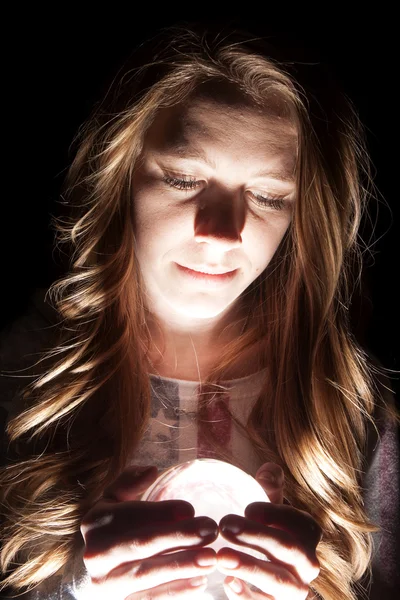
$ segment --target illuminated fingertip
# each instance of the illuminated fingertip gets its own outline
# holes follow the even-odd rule
[[[234,592],[239,594],[240,593],[243,591],[243,586],[240,580],[235,578],[234,578],[229,581],[230,582],[226,581],[226,582],[229,586]]]

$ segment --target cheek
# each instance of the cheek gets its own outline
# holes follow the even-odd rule
[[[164,235],[164,231],[168,231],[168,216],[163,208],[161,202],[154,202],[154,196],[148,194],[138,193],[135,197],[133,208],[135,228],[135,235],[138,247],[142,249],[146,246],[151,245],[157,241],[158,237]]]
[[[172,257],[176,256],[176,251],[180,244],[181,240],[185,240],[185,235],[181,220],[179,217],[172,215],[170,211],[162,211],[158,210],[152,211],[139,210],[137,215],[136,244],[136,250],[139,260],[147,263],[158,264]]]
[[[251,260],[252,264],[257,265],[257,270],[258,274],[267,266],[275,253],[289,226],[291,220],[289,215],[283,215],[282,216],[271,218],[263,223],[258,229],[250,232],[248,237],[249,243],[249,255],[251,255]]]

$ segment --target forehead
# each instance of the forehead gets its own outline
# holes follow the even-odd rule
[[[245,152],[250,152],[253,157],[263,160],[280,159],[280,162],[285,164],[289,172],[293,173],[297,152],[297,131],[295,125],[286,117],[281,116],[274,109],[256,107],[243,102],[229,103],[201,97],[195,97],[180,105],[171,108],[161,109],[146,136],[145,149],[185,157],[191,151],[198,151],[236,152],[239,158]]]

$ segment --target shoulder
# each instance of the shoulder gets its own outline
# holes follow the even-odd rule
[[[4,326],[0,332],[0,423],[1,431],[4,432],[5,426],[10,416],[17,407],[17,399],[24,387],[34,379],[40,373],[40,365],[38,361],[45,352],[54,346],[57,340],[60,320],[56,309],[52,307],[46,298],[46,289],[41,288],[36,290],[30,298],[26,310],[16,318]]]
[[[388,375],[388,370],[384,367],[379,359],[369,351],[367,358],[368,364],[370,369],[373,386],[374,406],[372,417],[367,423],[367,446],[366,459],[367,465],[370,465],[376,451],[380,447],[383,440],[390,434],[391,439],[398,428],[399,420],[399,414],[396,405],[395,394],[392,388],[390,379]]]
[[[397,565],[398,559],[398,541],[400,537],[400,512],[399,508],[400,486],[400,452],[398,434],[399,415],[396,406],[395,397],[390,385],[390,380],[380,362],[376,357],[370,356],[370,362],[374,369],[376,389],[376,403],[373,418],[373,423],[368,423],[368,437],[367,452],[363,472],[362,488],[365,510],[370,520],[380,529],[373,533],[374,549],[372,560],[372,578],[371,599],[385,597],[394,589],[399,574]]]

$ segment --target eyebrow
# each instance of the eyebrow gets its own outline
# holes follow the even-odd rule
[[[215,162],[202,151],[202,149],[190,148],[185,143],[176,143],[169,147],[165,155],[167,157],[200,161],[203,162],[215,170],[216,166]],[[295,183],[294,173],[289,170],[282,167],[283,168],[263,169],[253,174],[254,177],[265,177],[290,183]]]

